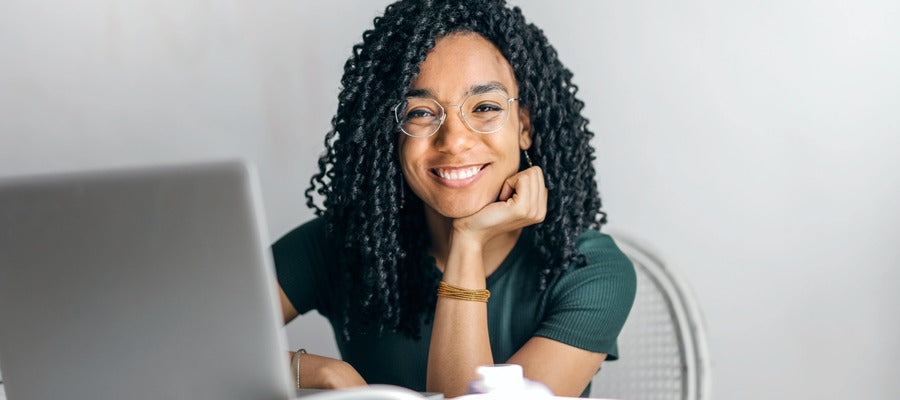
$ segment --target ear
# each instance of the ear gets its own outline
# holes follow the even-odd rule
[[[530,116],[530,111],[523,107],[519,107],[519,143],[520,149],[525,150],[529,149],[532,144],[532,134]]]

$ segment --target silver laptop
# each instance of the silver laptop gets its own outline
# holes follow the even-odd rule
[[[287,399],[293,395],[274,277],[255,175],[240,161],[198,165],[11,179],[0,182],[0,360],[6,394],[11,400],[54,399],[195,399]]]

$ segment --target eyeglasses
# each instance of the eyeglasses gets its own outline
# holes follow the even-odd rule
[[[483,134],[490,134],[499,131],[508,119],[512,101],[519,100],[515,98],[510,98],[498,92],[485,93],[469,95],[461,104],[451,104],[446,107],[459,107],[462,120],[468,128],[475,132]],[[446,118],[446,113],[444,107],[434,99],[421,97],[409,97],[394,107],[395,119],[403,133],[411,137],[422,138],[432,136],[440,127]]]

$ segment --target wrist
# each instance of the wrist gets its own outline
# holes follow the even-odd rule
[[[443,280],[450,284],[466,288],[475,289],[481,289],[485,287],[485,275],[483,259],[483,244],[477,236],[471,236],[464,233],[451,235],[450,247],[448,257],[443,272]]]
[[[483,236],[475,232],[458,227],[454,225],[450,237],[450,247],[451,251],[455,250],[464,250],[481,252],[486,241]]]
[[[301,348],[294,353],[291,358],[291,365],[294,378],[296,388],[301,388],[301,356],[307,353],[305,349]]]

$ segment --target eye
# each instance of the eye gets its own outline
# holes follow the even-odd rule
[[[472,111],[476,113],[495,112],[503,111],[504,110],[500,107],[494,104],[487,103],[483,103],[476,106]]]
[[[427,118],[431,118],[435,116],[432,112],[426,109],[416,109],[408,112],[407,113],[405,118],[408,119]]]

